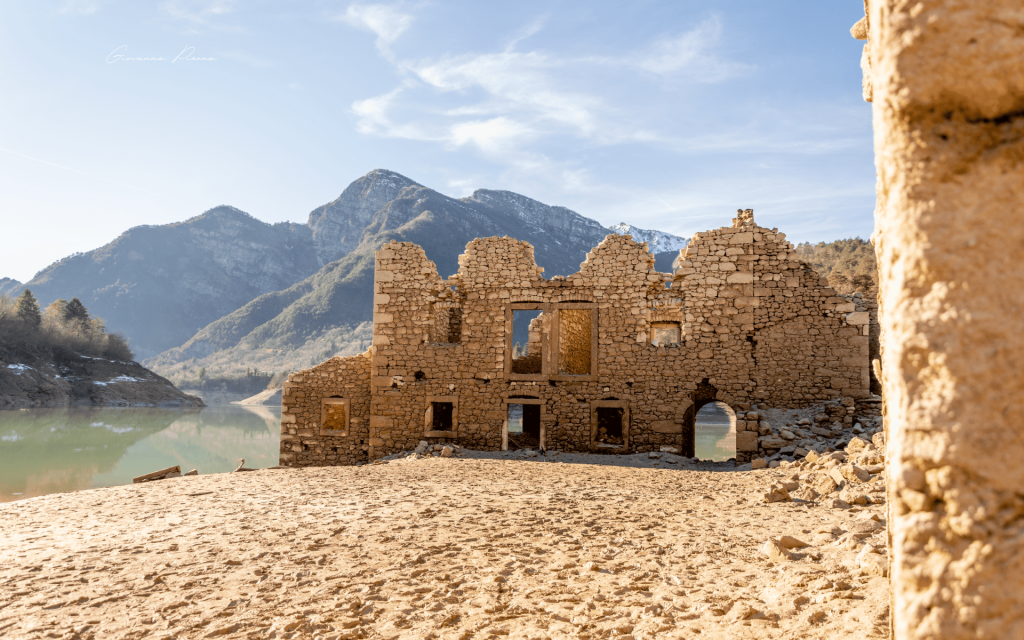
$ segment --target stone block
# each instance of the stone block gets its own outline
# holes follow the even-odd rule
[[[736,434],[736,450],[743,452],[756,452],[758,449],[758,436],[756,432],[752,431],[738,431]]]
[[[856,312],[846,315],[845,318],[848,325],[868,325],[870,320],[868,312]]]
[[[682,426],[674,421],[670,420],[663,420],[661,421],[655,421],[650,424],[650,430],[656,433],[669,434],[678,434],[682,432]]]

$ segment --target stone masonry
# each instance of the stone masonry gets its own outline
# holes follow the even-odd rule
[[[367,354],[335,358],[290,376],[283,389],[281,464],[287,466],[352,464],[415,448],[420,440],[487,450],[507,448],[509,405],[540,405],[540,447],[565,451],[640,452],[671,446],[692,457],[696,413],[707,402],[723,401],[737,414],[737,461],[774,453],[787,444],[766,430],[757,408],[799,408],[831,400],[842,400],[842,427],[851,427],[854,401],[869,400],[869,315],[860,297],[837,295],[815,271],[800,260],[783,233],[755,225],[752,210],[741,210],[731,226],[696,234],[676,260],[674,274],[658,273],[646,245],[613,233],[592,250],[576,274],[544,279],[529,244],[506,237],[479,238],[468,243],[457,273],[445,281],[417,244],[392,242],[376,252],[373,343]]]
[[[1011,639],[1024,637],[1024,394],[1024,138],[1024,7],[1020,0],[866,0],[867,16],[853,27],[853,36],[866,41],[862,57],[865,99],[872,102],[878,197],[874,235],[880,278],[881,364],[879,371],[885,399],[888,478],[893,637],[897,640]]]

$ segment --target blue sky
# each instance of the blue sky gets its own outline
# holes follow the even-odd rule
[[[795,242],[871,235],[874,186],[870,107],[860,99],[860,43],[849,37],[849,27],[864,14],[860,0],[817,2],[740,0],[455,2],[442,0],[397,3],[77,0],[38,2],[5,0],[0,6],[0,208],[5,240],[0,256],[0,275],[24,280],[62,256],[99,247],[131,226],[182,221],[220,203],[235,206],[265,221],[306,221],[310,210],[335,198],[351,181],[375,168],[389,168],[448,195],[464,197],[477,188],[508,189],[612,224],[622,221],[683,235],[729,223],[737,208],[753,208],[759,224],[779,227]]]

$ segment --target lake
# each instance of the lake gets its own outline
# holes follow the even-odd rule
[[[246,466],[260,468],[278,465],[280,408],[221,405],[190,411],[167,409],[98,407],[10,410],[0,412],[0,502],[75,490],[130,484],[133,477],[179,464],[183,473],[194,468],[202,474],[230,471],[237,467],[239,458],[244,458]]]
[[[280,407],[215,405],[195,411],[164,409],[99,407],[10,410],[0,412],[0,502],[76,490],[130,484],[133,477],[179,464],[183,473],[193,468],[204,474],[230,471],[237,467],[239,458],[244,458],[247,467],[262,468],[278,465]],[[701,410],[696,431],[696,455],[702,459],[725,460],[735,455],[735,433],[731,431],[728,415]]]

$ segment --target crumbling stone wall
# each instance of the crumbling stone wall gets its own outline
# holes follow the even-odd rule
[[[1024,310],[1024,70],[1024,13],[1018,0],[921,0],[911,3],[890,0],[867,0],[867,17],[854,28],[854,36],[865,39],[865,97],[873,102],[878,199],[874,240],[879,263],[882,374],[888,435],[889,489],[894,636],[898,639],[1024,638],[1024,385],[1024,338],[1020,329]]]
[[[308,466],[349,465],[368,461],[370,408],[370,353],[347,357],[336,357],[292,376],[282,385],[282,412],[280,448],[280,463],[285,466]],[[349,428],[347,435],[321,434],[321,422],[323,399],[348,399]]]
[[[373,343],[367,381],[371,398],[366,441],[368,459],[414,448],[420,439],[434,443],[455,441],[464,446],[491,450],[503,447],[508,402],[516,397],[540,400],[544,447],[568,451],[595,450],[595,410],[621,408],[625,421],[620,451],[650,451],[669,444],[693,456],[694,415],[705,402],[723,401],[737,413],[737,460],[777,452],[789,444],[761,432],[757,405],[797,407],[838,398],[868,398],[866,316],[850,298],[837,296],[795,253],[782,234],[756,225],[749,210],[741,211],[733,226],[697,234],[678,260],[674,274],[658,273],[646,245],[613,233],[593,249],[575,275],[544,279],[529,244],[508,238],[480,238],[468,243],[457,274],[444,281],[418,245],[394,242],[385,245],[376,253]],[[514,310],[542,312],[530,325],[529,351],[538,358],[538,372],[519,369],[512,364]],[[451,431],[437,432],[427,424],[432,401],[454,402],[458,419]],[[676,322],[680,328],[679,341],[654,344],[654,324]],[[459,342],[440,342],[450,332],[448,308],[461,311]],[[300,372],[291,379],[304,393],[317,394],[304,386],[310,372]],[[290,415],[294,392],[285,395],[286,412]],[[853,426],[840,419],[839,429]],[[296,457],[288,464],[307,464]]]

